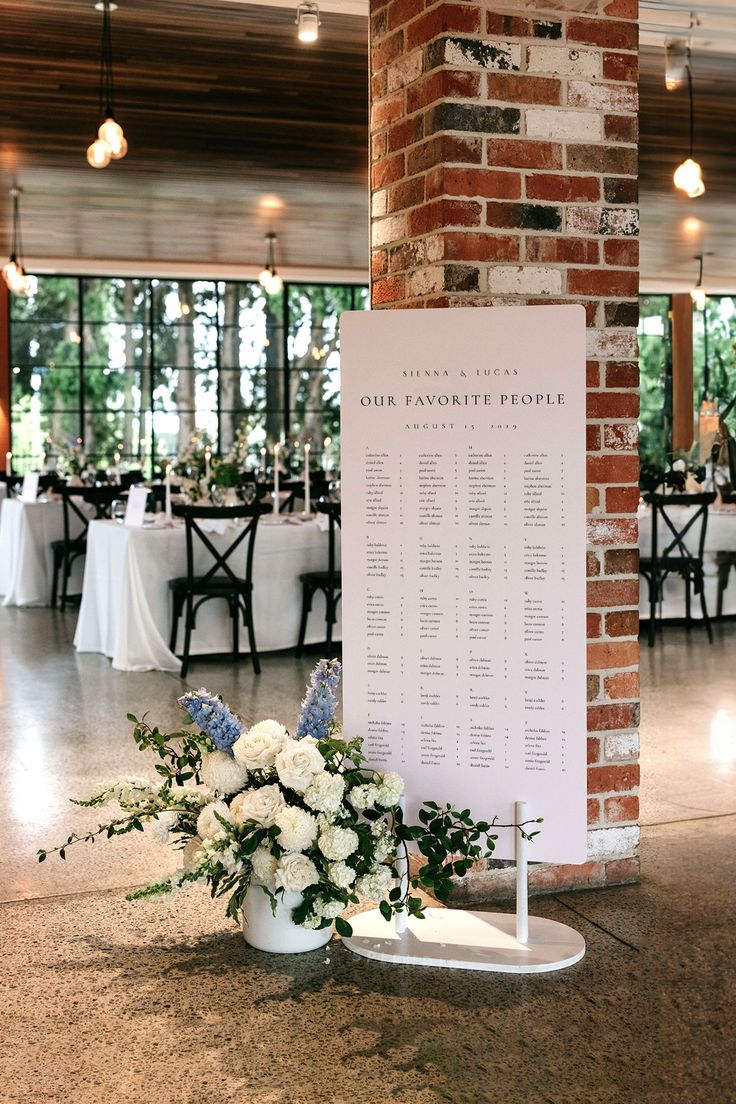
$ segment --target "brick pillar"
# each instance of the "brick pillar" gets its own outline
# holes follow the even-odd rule
[[[637,422],[638,216],[637,207],[637,0],[536,0],[522,0],[501,10],[497,0],[371,0],[372,306],[445,308],[515,303],[583,303],[588,321],[588,663],[589,861],[584,867],[534,867],[531,886],[542,889],[632,881],[638,876],[638,726]],[[480,870],[465,888],[470,897],[502,890],[508,874]]]

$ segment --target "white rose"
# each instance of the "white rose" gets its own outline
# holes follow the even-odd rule
[[[201,811],[197,820],[197,831],[202,840],[212,839],[225,829],[215,815],[216,814],[231,823],[231,817],[227,805],[222,801],[218,800],[207,805]]]
[[[311,737],[305,737],[300,740],[288,739],[276,757],[275,764],[279,778],[283,785],[300,794],[304,793],[311,783],[314,776],[324,770],[325,762],[317,746],[317,741]]]
[[[318,829],[316,818],[300,808],[285,805],[276,815],[275,824],[281,830],[277,842],[287,851],[305,851],[316,839]]]
[[[345,862],[339,861],[330,864],[328,868],[328,876],[330,881],[339,888],[349,888],[354,882],[356,878],[356,871]]]
[[[328,773],[326,770],[314,776],[312,781],[304,793],[304,800],[306,804],[319,812],[334,812],[339,808],[343,798],[345,789],[345,780],[341,775]]]
[[[271,852],[269,847],[261,845],[256,850],[251,859],[253,875],[254,879],[271,890],[276,888],[275,878],[276,871],[278,864],[278,860]]]
[[[210,790],[223,795],[229,795],[242,790],[247,783],[247,771],[226,752],[214,751],[203,756],[200,774],[202,781]]]
[[[274,825],[276,816],[285,803],[282,793],[278,785],[272,784],[238,794],[233,800],[230,807],[230,815],[235,822],[242,825],[247,821],[253,821],[260,826],[267,828]]]
[[[235,742],[232,749],[236,760],[245,768],[250,771],[265,769],[273,766],[277,755],[288,737],[286,728],[275,720],[269,719],[260,722],[253,726]]]
[[[319,848],[324,856],[328,859],[337,861],[346,859],[357,849],[359,841],[357,834],[351,829],[332,826],[321,832],[318,843]]]
[[[203,841],[198,835],[189,839],[182,851],[182,866],[185,873],[191,872],[199,866],[200,862],[205,856],[203,849]]]
[[[356,888],[362,895],[376,901],[382,900],[390,888],[394,879],[390,869],[384,865],[378,865],[368,874],[357,879]]]
[[[295,852],[286,852],[279,860],[275,876],[276,887],[281,887],[287,892],[295,892],[300,893],[308,887],[319,882],[319,873],[314,863],[303,854]]]

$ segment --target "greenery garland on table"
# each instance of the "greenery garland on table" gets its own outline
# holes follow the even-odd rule
[[[208,884],[213,897],[228,897],[227,914],[237,920],[250,883],[259,885],[275,906],[283,892],[300,892],[304,899],[292,912],[294,922],[310,929],[325,928],[334,921],[339,935],[351,935],[351,926],[340,914],[363,896],[376,900],[385,919],[402,912],[422,919],[423,900],[411,890],[426,889],[442,902],[449,900],[454,877],[466,875],[476,861],[493,855],[499,819],[474,821],[469,810],[428,801],[419,809],[417,825],[406,824],[399,802],[405,784],[396,772],[381,773],[366,767],[361,738],[343,739],[335,719],[341,663],[322,659],[313,672],[294,737],[276,720],[264,720],[248,729],[227,705],[204,689],[186,694],[178,700],[188,716],[181,731],[166,733],[129,713],[138,750],[155,753],[158,781],[128,776],[100,784],[87,799],[73,801],[77,806],[99,808],[116,801],[121,813],[86,834],[71,833],[62,846],[38,851],[39,862],[56,852],[63,860],[70,845],[142,830],[150,822],[160,838],[183,852],[182,870],[131,893],[128,899],[169,898],[190,884]],[[424,861],[405,885],[396,885],[398,857],[408,857],[408,845],[414,845]],[[512,826],[530,841],[539,833],[526,828],[542,819]]]

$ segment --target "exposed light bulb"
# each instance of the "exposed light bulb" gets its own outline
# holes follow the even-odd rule
[[[12,258],[2,267],[2,275],[8,287],[13,291],[13,285],[22,277],[23,271],[14,258]]]
[[[128,150],[128,144],[121,126],[111,117],[107,117],[98,129],[98,137],[107,143],[110,149],[110,155],[112,159],[122,159],[126,154]]]
[[[87,160],[90,166],[97,169],[104,168],[108,166],[112,157],[112,152],[108,142],[104,139],[98,137],[87,149]]]
[[[267,267],[259,272],[258,281],[262,287],[267,288],[272,276],[271,270]]]
[[[695,309],[701,312],[705,310],[707,295],[705,290],[700,285],[692,289],[690,293]]]
[[[300,41],[307,43],[317,41],[319,34],[319,28],[320,22],[318,4],[309,0],[304,0],[304,2],[299,4],[297,11],[297,34]]]
[[[266,285],[265,284],[265,289],[269,295],[274,295],[280,293],[283,288],[283,280],[277,273],[272,272]]]
[[[673,177],[675,186],[687,194],[691,198],[696,198],[704,194],[705,188],[700,164],[689,157],[677,167]]]

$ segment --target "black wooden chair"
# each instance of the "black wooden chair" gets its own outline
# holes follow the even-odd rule
[[[309,614],[311,612],[314,595],[320,591],[325,594],[326,648],[330,649],[332,642],[333,627],[337,619],[337,607],[341,598],[342,588],[341,571],[337,568],[336,557],[336,530],[341,527],[341,502],[316,502],[316,511],[325,514],[329,517],[328,548],[328,570],[321,572],[309,572],[299,576],[302,587],[302,607],[300,628],[296,654],[301,655],[303,650]]]
[[[254,546],[259,518],[267,511],[259,504],[229,507],[191,506],[175,504],[171,511],[177,516],[184,518],[186,529],[187,575],[169,580],[173,600],[170,650],[176,653],[179,620],[183,612],[185,617],[181,677],[186,678],[190,660],[191,633],[196,627],[196,616],[200,607],[209,600],[220,599],[227,602],[232,623],[233,660],[239,658],[240,615],[248,631],[251,660],[255,674],[260,674],[260,664],[256,646],[252,605],[252,582]],[[220,551],[199,523],[205,519],[238,521],[242,523],[235,531],[236,535],[226,550]],[[202,545],[214,562],[204,574],[195,575],[195,547],[198,551]],[[245,567],[240,573],[231,566],[236,552],[245,542]]]
[[[709,507],[716,499],[715,491],[693,494],[676,494],[664,495],[656,493],[644,494],[644,501],[651,506],[651,555],[640,558],[639,570],[648,582],[649,611],[648,641],[650,648],[655,643],[657,608],[659,603],[661,621],[661,606],[664,584],[668,576],[676,574],[685,582],[686,625],[689,632],[692,623],[691,608],[692,593],[699,597],[703,621],[711,644],[713,640],[711,623],[706,604],[704,582],[704,551]],[[694,507],[685,523],[677,515],[677,510],[682,507]],[[665,544],[660,551],[658,528],[660,518],[665,528]],[[692,553],[685,542],[686,537],[697,542],[697,551]]]
[[[728,585],[732,567],[736,572],[736,551],[732,550],[716,551],[717,577],[717,603],[716,616],[719,620],[723,615],[723,609],[724,593]],[[736,491],[731,490],[721,492],[722,502],[727,505],[736,505]]]
[[[0,482],[6,483],[8,496],[11,497],[19,495],[22,489],[24,476],[20,475],[12,475],[0,474]],[[40,493],[52,490],[57,490],[61,482],[58,474],[52,472],[50,473],[43,473],[39,477],[38,489]]]
[[[23,476],[10,474],[0,474],[0,481],[6,484],[8,497],[13,497],[19,493],[23,482]]]
[[[53,573],[51,607],[55,608],[57,604],[59,577],[60,573],[62,581],[60,608],[65,611],[68,600],[68,583],[74,562],[86,554],[88,524],[93,519],[110,519],[113,502],[120,497],[120,487],[88,487],[57,484],[55,488],[62,495],[64,532],[63,539],[51,542]],[[91,511],[83,509],[85,505],[93,507]]]
[[[303,481],[286,479],[281,479],[279,485],[280,494],[284,492],[286,496],[279,506],[278,513],[293,513],[296,501],[304,498],[304,486]],[[274,493],[275,485],[273,481],[257,481],[256,490],[257,499],[261,502],[271,502]]]
[[[126,490],[133,486],[144,482],[144,476],[142,470],[138,469],[132,469],[120,475],[120,487]]]

